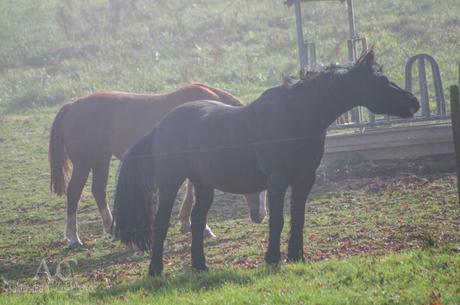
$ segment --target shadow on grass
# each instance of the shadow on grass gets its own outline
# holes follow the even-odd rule
[[[104,269],[114,265],[127,262],[132,263],[136,263],[144,261],[146,257],[138,252],[128,249],[115,250],[112,252],[103,256],[91,255],[87,258],[78,257],[79,252],[85,252],[86,248],[76,249],[71,249],[67,247],[63,249],[60,253],[54,254],[50,257],[40,258],[35,256],[22,263],[14,263],[10,265],[6,265],[0,266],[0,274],[9,280],[15,281],[18,280],[30,279],[36,276],[38,270],[40,275],[45,271],[41,261],[45,258],[46,266],[51,274],[54,275],[58,264],[69,259],[76,259],[77,265],[71,270],[74,275],[86,273],[85,272],[97,269]],[[64,243],[58,242],[52,242],[48,245],[51,247],[55,246],[62,247]]]
[[[122,284],[108,288],[99,289],[90,294],[90,298],[100,300],[101,298],[121,296],[127,293],[136,293],[141,291],[153,296],[166,294],[171,292],[204,291],[218,289],[225,285],[231,284],[238,285],[247,285],[252,283],[259,278],[278,273],[281,269],[277,266],[265,266],[255,270],[241,270],[217,269],[207,272],[199,272],[186,268],[179,275],[172,277],[147,277],[128,284]]]

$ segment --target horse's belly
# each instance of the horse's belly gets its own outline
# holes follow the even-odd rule
[[[246,194],[259,192],[266,189],[266,180],[264,176],[260,175],[240,175],[236,177],[227,177],[227,179],[220,181],[220,179],[214,180],[214,188],[218,189],[224,192],[239,194]]]
[[[244,194],[257,192],[266,188],[266,179],[264,174],[260,171],[254,157],[249,153],[244,153],[240,151],[236,151],[223,154],[214,155],[212,154],[204,154],[195,159],[195,176],[202,182],[207,185],[225,192]]]

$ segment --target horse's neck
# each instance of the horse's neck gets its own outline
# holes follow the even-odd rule
[[[332,84],[321,86],[312,86],[311,90],[305,94],[305,101],[302,102],[308,102],[308,107],[305,119],[310,128],[316,128],[324,132],[325,132],[332,123],[342,115],[356,106],[354,100],[347,97],[346,92],[340,87],[340,83],[332,83]]]
[[[324,134],[329,126],[341,115],[354,107],[353,100],[347,97],[339,81],[326,82],[313,82],[309,87],[299,91],[292,91],[279,87],[272,88],[268,90],[255,101],[247,106],[247,110],[252,112],[261,132],[267,135],[271,134],[275,137],[283,133],[286,135],[288,133],[294,136],[303,136],[306,134],[314,136]]]
[[[251,115],[251,120],[253,123],[253,129],[255,133],[255,137],[259,140],[271,140],[280,138],[293,137],[298,135],[292,120],[288,115],[287,100],[283,99],[283,95],[282,88],[273,88],[268,92],[266,92],[255,101],[242,109],[241,113],[247,113]]]
[[[318,105],[316,113],[312,116],[312,120],[319,128],[321,130],[325,132],[334,121],[335,121],[342,115],[353,108],[353,106],[346,105],[344,101],[336,100],[322,100],[325,102],[321,105]]]

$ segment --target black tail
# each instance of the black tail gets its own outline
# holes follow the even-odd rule
[[[119,239],[125,244],[129,246],[134,246],[143,251],[150,250],[153,239],[153,224],[156,205],[156,200],[154,180],[154,175],[153,132],[144,137],[133,146],[123,158],[119,171],[114,202],[114,229],[115,237]]]

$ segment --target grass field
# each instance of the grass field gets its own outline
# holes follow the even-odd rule
[[[14,112],[24,108],[55,105],[95,91],[111,89],[144,92],[156,92],[171,89],[193,80],[205,82],[230,91],[246,101],[254,100],[265,88],[278,84],[283,72],[298,74],[298,63],[296,45],[294,10],[283,5],[283,0],[236,1],[206,0],[163,0],[151,1],[143,0],[115,1],[123,4],[109,6],[109,0],[84,1],[60,0],[19,0],[0,3],[0,87],[0,110]],[[458,38],[460,34],[460,7],[457,0],[394,0],[390,1],[368,0],[356,0],[355,5],[358,32],[367,37],[370,45],[374,45],[379,62],[383,64],[386,72],[398,83],[403,85],[404,64],[409,57],[418,53],[430,53],[439,63],[445,88],[458,80]],[[326,64],[347,61],[346,41],[348,34],[346,6],[338,1],[304,4],[305,36],[317,45],[318,60]]]
[[[427,304],[439,297],[443,304],[458,304],[460,300],[460,226],[459,207],[456,200],[454,175],[449,173],[423,176],[410,175],[342,180],[318,184],[308,206],[305,234],[305,248],[307,263],[292,265],[284,263],[278,268],[266,268],[263,262],[268,230],[266,221],[260,225],[250,224],[248,210],[240,196],[219,194],[211,210],[209,223],[219,237],[206,241],[206,251],[211,272],[197,273],[190,270],[190,235],[181,235],[175,219],[166,243],[165,276],[161,279],[145,279],[149,256],[128,250],[103,235],[97,209],[89,190],[85,190],[79,210],[80,231],[86,247],[78,252],[67,249],[63,236],[65,207],[63,199],[51,196],[47,190],[48,181],[47,152],[48,125],[57,109],[50,108],[6,115],[2,118],[0,152],[2,159],[0,163],[1,204],[0,217],[0,304],[53,304],[76,303],[155,304],[186,303],[201,304],[205,301],[210,304],[353,304],[362,303],[385,304]],[[108,194],[112,194],[115,168],[112,169]],[[287,231],[283,233],[283,249],[286,248]],[[49,269],[51,280],[46,277],[45,264]],[[61,271],[56,277],[56,269],[59,264]]]
[[[266,267],[263,258],[267,243],[267,221],[260,225],[250,224],[248,209],[240,196],[218,193],[210,214],[209,223],[218,238],[206,240],[205,248],[210,272],[198,273],[190,269],[190,235],[181,234],[176,224],[178,203],[165,247],[165,275],[161,278],[146,278],[149,255],[126,249],[103,234],[97,208],[89,188],[85,189],[79,208],[80,233],[86,248],[75,251],[68,249],[63,237],[65,206],[64,199],[53,196],[48,192],[49,178],[47,147],[50,125],[60,104],[95,91],[112,89],[143,92],[170,90],[195,79],[228,90],[248,102],[260,95],[265,88],[278,84],[282,72],[297,73],[294,9],[284,7],[281,0],[242,1],[198,0],[156,0],[107,1],[47,0],[0,1],[0,178],[0,304],[431,304],[460,304],[460,210],[455,192],[456,184],[454,173],[422,174],[416,171],[356,179],[320,180],[308,203],[305,232],[306,263],[290,264],[283,262],[278,268]],[[355,0],[357,28],[375,47],[378,58],[391,78],[403,85],[403,66],[409,56],[423,52],[433,55],[440,64],[446,95],[448,85],[457,82],[458,42],[460,35],[460,7],[457,0],[434,1],[430,0]],[[337,2],[307,3],[304,10],[306,35],[317,43],[319,59],[325,63],[346,61],[347,22],[345,6]],[[113,191],[117,162],[113,162],[108,190],[110,201]],[[288,220],[283,235],[282,250],[286,250]]]

